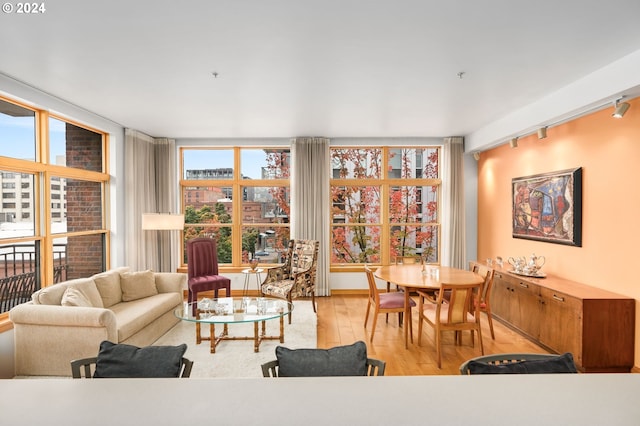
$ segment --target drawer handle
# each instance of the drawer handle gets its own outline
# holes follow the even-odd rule
[[[529,285],[525,283],[521,282],[519,283],[520,287],[527,288],[529,288]]]
[[[565,301],[564,297],[561,297],[554,294],[553,297],[553,299],[558,301],[563,302]]]

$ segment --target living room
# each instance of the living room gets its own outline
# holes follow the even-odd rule
[[[433,87],[423,90],[417,75],[388,66],[394,61],[406,69],[408,56],[394,56],[395,36],[388,30],[370,42],[379,48],[370,50],[366,39],[356,39],[341,57],[327,56],[331,66],[324,66],[304,77],[278,67],[278,73],[264,69],[264,79],[239,80],[239,60],[231,55],[223,65],[220,59],[203,59],[201,47],[183,48],[178,35],[191,39],[189,25],[179,32],[166,15],[158,19],[167,26],[157,49],[174,58],[173,63],[197,63],[208,76],[199,81],[203,102],[171,109],[174,120],[159,118],[180,86],[179,81],[161,102],[149,102],[158,107],[157,116],[146,103],[154,89],[149,86],[131,97],[112,97],[107,93],[127,77],[128,64],[115,53],[99,54],[101,44],[90,36],[75,50],[101,62],[107,77],[89,84],[82,80],[82,97],[69,89],[77,81],[68,68],[82,68],[82,57],[55,55],[57,44],[77,35],[66,23],[64,15],[83,10],[78,3],[75,11],[54,5],[42,16],[20,16],[4,13],[1,35],[15,44],[0,48],[2,58],[12,58],[0,65],[0,96],[18,104],[44,110],[108,134],[110,184],[108,192],[109,268],[127,266],[127,209],[124,179],[125,129],[132,128],[157,137],[175,138],[176,149],[198,146],[244,147],[267,146],[288,147],[290,139],[300,135],[327,136],[332,147],[373,146],[443,146],[444,136],[464,135],[463,170],[465,214],[465,261],[536,255],[545,257],[544,273],[640,300],[640,292],[629,269],[634,255],[632,244],[640,235],[633,221],[640,202],[637,196],[625,193],[638,176],[634,160],[639,158],[640,116],[640,48],[632,19],[639,6],[623,1],[617,11],[610,5],[595,5],[583,22],[573,12],[549,2],[550,10],[559,9],[547,26],[559,36],[562,18],[583,30],[553,44],[547,39],[539,42],[555,57],[544,63],[544,55],[518,55],[518,67],[510,72],[509,79],[526,81],[520,86],[501,87],[497,83],[508,60],[491,56],[491,49],[483,50],[486,62],[494,61],[504,68],[475,70],[460,60],[438,72],[451,76],[446,96],[437,99],[444,113],[403,97],[410,91],[425,99],[440,92]],[[512,182],[514,178],[570,169],[582,167],[581,246],[512,237]],[[249,32],[245,39],[218,21],[227,15],[214,9],[206,9],[225,30],[207,37],[213,51],[232,49],[238,36],[236,48],[246,54],[258,45],[252,64],[273,64],[263,59],[285,54],[274,47],[288,24],[295,35],[301,21],[319,32],[331,27],[294,8],[297,21],[279,21],[280,10],[254,4],[255,9],[240,28]],[[375,6],[369,16],[353,4],[341,7],[332,3],[311,8],[318,16],[335,15],[353,23],[339,25],[327,52],[338,47],[352,33],[373,34],[371,27],[357,22],[361,12],[364,20],[378,25],[390,11],[405,21],[393,28],[403,41],[420,28],[407,12]],[[484,43],[522,31],[523,50],[536,50],[526,42],[540,28],[521,21],[530,20],[524,11],[541,7],[522,6],[492,25],[505,31],[490,32],[491,25],[484,26]],[[365,293],[365,274],[333,267],[328,270],[332,294]],[[330,91],[323,75],[343,66],[348,56],[361,56],[370,74],[347,73],[339,75]],[[307,79],[320,86],[313,92],[319,103],[296,107],[294,91],[269,90],[252,97],[250,89],[301,85],[300,98],[309,96]],[[13,334],[6,324],[0,334],[1,377],[9,377],[13,362]],[[490,114],[474,121],[468,118],[484,108],[475,96],[484,83],[502,97]],[[100,10],[82,15],[86,20],[75,31],[96,32],[89,24],[103,18],[113,26],[99,31],[117,32],[116,12]],[[563,66],[580,64],[584,66],[539,89],[534,75],[561,73]],[[638,314],[634,322],[635,351],[633,372],[637,373],[640,365],[640,326]],[[329,99],[342,91],[354,97],[342,98],[328,114],[321,87]],[[419,115],[433,117],[434,123],[442,113],[441,123],[468,120],[463,126],[426,125]],[[621,120],[611,117],[616,101],[630,104]],[[246,100],[244,112],[231,100],[210,102],[231,92],[233,97]],[[207,16],[192,13],[182,19],[194,18],[194,29],[205,25]],[[369,79],[382,81],[387,77],[396,81],[377,92]],[[176,65],[158,71],[167,82],[173,82]],[[573,46],[577,33],[588,37],[592,47]],[[418,33],[426,46],[442,34]],[[34,40],[15,40],[15,33],[32,31]],[[405,6],[428,17],[428,11],[411,1]],[[235,267],[233,290],[242,288],[242,277]],[[132,27],[133,15],[122,16],[122,29]],[[130,72],[141,87],[151,77]],[[288,112],[287,120],[269,115],[271,109]],[[281,110],[274,105],[279,97],[293,102]],[[145,114],[127,111],[122,104],[136,104]],[[351,111],[348,107],[357,96],[367,101]],[[258,19],[259,12],[273,19],[273,26]],[[547,127],[547,138],[538,139],[537,129]],[[504,6],[490,4],[481,16]],[[611,209],[612,200],[623,200],[622,208]],[[236,14],[248,12],[240,6],[228,6]],[[131,34],[116,50],[137,39]],[[418,68],[425,75],[430,65],[421,62]],[[123,111],[110,115],[106,104]],[[317,39],[305,39],[309,46],[317,46]],[[91,92],[99,93],[90,104],[87,100]],[[204,108],[207,101],[216,105],[211,111]],[[179,121],[181,127],[170,128],[171,121]],[[571,6],[581,10],[585,7],[575,1]],[[29,68],[43,68],[41,76]],[[463,104],[468,91],[470,108]],[[475,20],[467,17],[463,22],[471,25]],[[291,122],[294,115],[300,119],[295,126]],[[90,106],[105,103],[105,109]],[[46,61],[32,61],[38,55]],[[142,5],[134,9],[142,15]],[[50,33],[52,45],[45,43]],[[416,52],[412,43],[407,50]]]

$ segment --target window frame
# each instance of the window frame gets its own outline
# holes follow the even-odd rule
[[[35,157],[33,161],[10,157],[0,156],[0,170],[17,174],[30,174],[34,176],[32,193],[34,234],[30,236],[0,239],[0,244],[18,244],[22,243],[39,244],[40,248],[39,271],[40,287],[44,288],[54,284],[54,241],[60,238],[93,235],[101,235],[104,243],[102,248],[104,269],[110,268],[110,253],[109,206],[108,189],[110,184],[109,161],[109,134],[71,119],[52,114],[46,110],[32,107],[8,97],[0,96],[0,100],[35,112]],[[72,179],[99,183],[101,187],[101,206],[102,216],[100,228],[76,232],[52,233],[51,226],[51,188],[53,175],[57,178]],[[49,161],[49,129],[48,125],[50,117],[100,135],[102,147],[101,171],[92,171],[52,164]],[[11,329],[12,325],[8,319],[8,312],[0,313],[0,332]],[[15,200],[22,200],[19,196]]]
[[[391,264],[391,227],[400,225],[396,223],[390,223],[390,196],[392,188],[413,186],[418,187],[437,187],[437,200],[436,221],[421,223],[423,225],[437,227],[437,251],[436,255],[439,263],[442,255],[441,222],[442,200],[442,181],[441,174],[442,146],[434,144],[402,144],[400,145],[373,145],[365,147],[361,145],[343,145],[331,146],[329,150],[368,149],[381,149],[381,178],[373,178],[359,179],[351,178],[343,179],[331,177],[329,182],[330,194],[334,193],[332,188],[345,186],[356,187],[376,186],[380,188],[380,222],[365,223],[363,226],[380,227],[379,262],[370,262],[374,265]],[[390,151],[398,149],[431,149],[437,151],[438,159],[438,178],[390,178],[388,168],[390,155]],[[331,259],[330,272],[361,272],[363,263],[334,263]],[[333,222],[333,214],[330,220],[330,238],[329,244],[332,255],[334,253],[333,242],[333,228],[346,225],[343,223]],[[328,202],[333,205],[331,198]],[[350,226],[359,226],[363,224],[358,224]]]
[[[243,179],[241,169],[242,150],[284,150],[289,151],[289,161],[291,158],[290,145],[253,145],[231,146],[227,145],[211,146],[180,146],[178,155],[179,161],[179,169],[180,203],[182,212],[186,212],[185,197],[185,188],[192,187],[231,187],[231,223],[210,224],[185,224],[185,228],[193,226],[201,226],[217,228],[226,227],[231,227],[232,263],[219,264],[219,269],[230,273],[239,272],[249,267],[249,263],[243,259],[242,245],[243,229],[249,227],[260,227],[287,228],[291,234],[290,221],[283,223],[273,223],[265,222],[261,223],[243,222],[244,211],[243,198],[244,187],[263,187],[286,188],[291,189],[290,173],[286,178],[254,179]],[[233,179],[187,180],[184,158],[184,152],[195,150],[233,150]],[[185,251],[186,243],[184,230],[181,234],[181,258],[184,262],[182,268],[186,268],[186,255]]]

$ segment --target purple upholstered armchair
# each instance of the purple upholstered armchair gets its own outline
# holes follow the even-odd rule
[[[202,237],[192,239],[187,241],[188,283],[188,300],[192,305],[192,311],[195,316],[197,304],[197,294],[200,292],[214,290],[214,295],[217,299],[219,289],[225,289],[226,298],[231,296],[231,282],[229,278],[222,276],[218,274],[218,259],[216,242],[213,238]]]

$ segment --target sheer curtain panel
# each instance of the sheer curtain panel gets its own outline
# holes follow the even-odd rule
[[[444,139],[442,180],[443,198],[442,210],[443,214],[442,226],[443,234],[443,265],[459,268],[466,269],[465,260],[465,248],[466,244],[464,214],[464,193],[463,170],[464,139],[460,137],[448,137]]]
[[[291,197],[292,221],[291,226],[292,238],[318,240],[320,244],[318,255],[316,283],[316,296],[330,296],[329,279],[329,257],[328,244],[330,240],[330,219],[329,192],[330,164],[329,139],[317,137],[300,137],[292,140],[292,150]]]
[[[179,265],[179,239],[175,232],[163,231],[142,231],[141,222],[143,213],[177,213],[177,174],[175,140],[169,139],[155,139],[136,130],[125,129],[125,188],[126,222],[125,226],[126,240],[126,248],[125,259],[132,270],[151,269],[155,271],[175,271]]]

